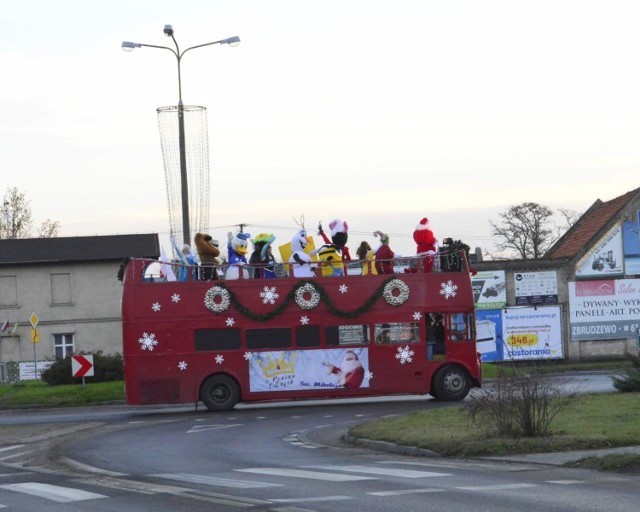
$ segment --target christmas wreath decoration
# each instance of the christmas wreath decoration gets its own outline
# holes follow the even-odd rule
[[[230,303],[230,294],[226,287],[220,286],[214,286],[208,290],[205,296],[204,303],[207,308],[215,313],[219,313],[228,310]],[[220,302],[215,302],[218,297],[220,298]]]
[[[323,301],[332,315],[353,319],[370,309],[379,298],[384,296],[389,304],[398,305],[403,303],[409,298],[409,287],[400,279],[388,278],[357,308],[352,310],[344,310],[336,307],[323,287],[315,282],[308,280],[300,280],[289,292],[281,303],[271,311],[263,314],[255,313],[241,303],[236,296],[234,292],[221,283],[208,290],[204,300],[206,308],[215,313],[220,313],[227,310],[231,304],[242,315],[252,320],[261,322],[270,320],[278,316],[293,302],[302,309],[307,310],[317,307]],[[214,302],[217,297],[222,298],[220,303]],[[399,296],[392,293],[396,290],[400,290]],[[385,291],[390,284],[390,288],[385,296]],[[306,299],[305,294],[310,294],[310,298]]]
[[[402,281],[398,279],[392,279],[385,284],[383,291],[383,296],[388,304],[395,306],[400,305],[407,301],[409,297],[409,287]]]
[[[308,310],[312,309],[318,306],[321,297],[319,292],[316,288],[314,284],[308,282],[302,286],[297,288],[295,295],[295,302],[301,309]],[[305,299],[306,294],[310,295],[310,299]]]

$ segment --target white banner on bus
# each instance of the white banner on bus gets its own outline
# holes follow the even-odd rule
[[[370,377],[367,348],[351,348],[345,349],[259,352],[254,354],[248,359],[250,380],[250,392],[256,392],[327,389],[336,388],[352,389],[369,387]]]
[[[618,279],[614,280],[582,281],[569,282],[569,292],[571,341],[635,338],[640,328],[640,279]]]
[[[502,312],[503,337],[504,341],[503,354],[503,360],[516,360],[551,359],[563,357],[563,350],[561,320],[561,311],[559,306],[550,306],[534,308],[511,308]]]

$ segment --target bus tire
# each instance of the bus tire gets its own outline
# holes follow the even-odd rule
[[[230,410],[236,405],[239,400],[240,394],[239,386],[234,379],[226,375],[213,375],[206,379],[201,388],[200,398],[209,411],[217,412],[218,411],[226,411]]]
[[[455,365],[447,365],[438,370],[433,381],[433,389],[430,394],[440,401],[460,401],[466,397],[471,387],[471,382],[467,372],[462,367]]]

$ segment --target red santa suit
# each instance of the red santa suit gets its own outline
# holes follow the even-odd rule
[[[435,256],[437,252],[437,240],[430,228],[429,222],[427,218],[423,218],[414,230],[413,237],[417,245],[417,255],[424,255],[423,262],[424,272],[431,272],[433,267]]]
[[[356,389],[360,387],[364,379],[365,373],[364,368],[356,353],[350,350],[345,353],[345,354],[342,362],[339,367],[331,364],[332,363],[325,363],[328,369],[329,373],[339,375],[339,385],[347,389]]]

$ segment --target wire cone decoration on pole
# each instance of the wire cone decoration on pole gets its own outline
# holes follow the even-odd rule
[[[157,109],[161,143],[164,163],[170,231],[179,240],[183,240],[184,224],[183,211],[189,211],[188,225],[191,237],[197,232],[208,232],[210,189],[208,134],[206,107],[186,105],[181,107],[177,106],[161,107]],[[182,193],[184,183],[181,174],[179,114],[182,109],[184,128],[184,146],[186,165],[186,184],[188,207],[184,208]]]

